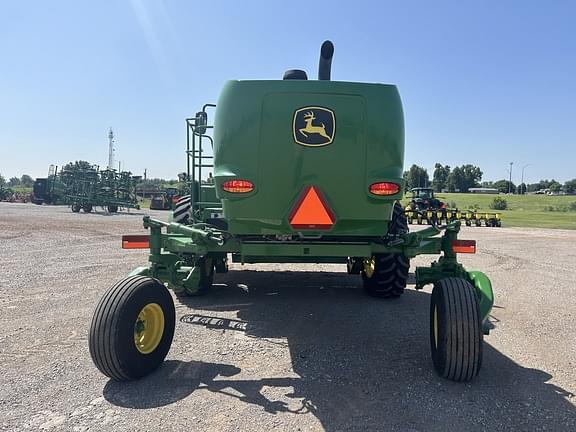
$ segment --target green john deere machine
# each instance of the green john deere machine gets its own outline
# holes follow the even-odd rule
[[[215,106],[207,105],[193,118],[187,119],[189,195],[180,198],[170,223],[144,216],[144,225],[150,235],[129,235],[122,237],[123,248],[149,248],[149,264],[137,268],[107,291],[96,308],[89,336],[89,349],[94,362],[101,372],[115,380],[138,379],[158,368],[170,349],[175,327],[175,307],[169,289],[180,295],[199,295],[210,291],[215,273],[227,272],[228,260],[245,263],[340,263],[347,266],[349,273],[358,274],[368,295],[389,299],[401,296],[405,290],[411,258],[421,254],[441,254],[431,266],[415,268],[416,290],[433,283],[430,310],[430,343],[434,367],[441,376],[454,381],[469,381],[478,374],[482,359],[483,335],[490,331],[488,317],[494,301],[490,280],[480,271],[468,271],[457,261],[457,253],[475,253],[475,241],[458,240],[460,221],[409,233],[404,209],[398,204],[403,195],[404,131],[402,105],[396,86],[390,85],[330,81],[333,44],[326,40],[321,49],[318,80],[308,80],[305,71],[288,70],[283,80],[226,82],[215,109],[214,126],[209,125],[207,111]],[[213,156],[206,150],[213,145]]]

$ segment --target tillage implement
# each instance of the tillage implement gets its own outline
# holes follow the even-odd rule
[[[434,367],[441,376],[454,381],[469,381],[477,375],[482,363],[483,335],[488,334],[493,295],[490,280],[480,271],[467,271],[457,260],[457,253],[475,253],[475,241],[459,240],[460,221],[408,233],[407,219],[398,201],[403,197],[404,123],[400,96],[395,86],[329,80],[334,45],[326,40],[321,49],[318,80],[308,80],[305,71],[289,70],[282,80],[229,81],[223,86],[217,105],[206,105],[192,118],[187,119],[188,194],[178,200],[169,223],[144,216],[149,235],[127,235],[122,238],[123,248],[149,248],[149,264],[137,268],[107,291],[95,310],[89,337],[89,348],[94,362],[101,372],[117,381],[141,378],[158,368],[169,351],[175,328],[175,307],[169,289],[180,295],[199,295],[210,291],[215,273],[226,273],[229,261],[243,263],[339,263],[347,266],[349,273],[360,275],[366,294],[387,299],[400,297],[405,290],[411,258],[421,254],[441,254],[432,265],[415,269],[416,290],[433,283],[430,307],[430,342]],[[214,113],[213,126],[207,119]]]

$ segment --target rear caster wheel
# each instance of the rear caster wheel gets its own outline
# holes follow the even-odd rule
[[[80,204],[74,203],[73,203],[71,207],[72,212],[78,213],[79,211],[80,213],[81,208]]]
[[[83,211],[86,213],[90,213],[92,211],[93,207],[91,204],[84,204],[82,207]]]
[[[118,210],[118,206],[114,205],[109,205],[107,208],[109,213],[116,213]]]
[[[140,378],[152,372],[162,363],[170,348],[175,328],[175,310],[172,298],[165,286],[155,279],[141,276],[130,276],[116,283],[104,294],[95,310],[89,334],[89,350],[94,363],[103,374],[115,380],[126,381]]]
[[[435,369],[439,375],[450,380],[459,382],[470,381],[478,374],[482,364],[483,342],[483,334],[481,325],[479,305],[475,290],[471,283],[465,279],[459,278],[446,278],[437,282],[434,286],[431,298],[430,315],[430,336],[432,357]]]

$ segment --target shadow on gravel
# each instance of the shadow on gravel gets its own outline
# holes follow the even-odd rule
[[[234,379],[242,371],[232,364],[214,364],[198,362],[167,361],[157,372],[139,382],[124,384],[110,382],[105,386],[104,395],[111,403],[125,407],[148,408],[166,405],[186,397],[196,390],[218,392],[261,407],[268,412],[313,413],[327,430],[510,430],[576,430],[576,408],[569,399],[573,397],[570,393],[548,382],[553,377],[544,371],[522,367],[490,345],[490,335],[485,339],[483,368],[476,380],[467,384],[457,384],[438,377],[433,371],[429,353],[428,328],[429,294],[409,289],[402,298],[390,301],[376,300],[363,295],[358,277],[341,273],[232,271],[219,277],[212,293],[204,297],[185,299],[194,312],[178,318],[185,323],[225,328],[229,331],[240,331],[265,343],[278,344],[266,338],[285,340],[291,356],[293,370],[299,377],[262,378],[253,380]],[[289,387],[293,390],[278,400],[269,400],[262,390],[266,387]],[[219,319],[210,314],[224,311],[237,312],[236,320]],[[253,354],[262,357],[262,364],[270,360],[264,351]],[[214,345],[219,342],[215,333]]]

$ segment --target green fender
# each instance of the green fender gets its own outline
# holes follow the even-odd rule
[[[149,272],[150,268],[147,266],[141,266],[143,267],[138,267],[133,270],[132,271],[128,276],[149,276]]]
[[[468,271],[468,277],[473,284],[477,292],[479,299],[480,310],[482,323],[485,324],[493,306],[494,298],[491,281],[489,279],[485,274],[479,271]]]

